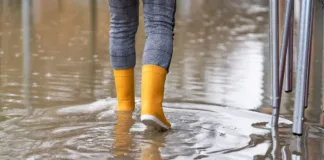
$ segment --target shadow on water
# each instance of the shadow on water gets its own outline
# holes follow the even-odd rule
[[[173,60],[165,88],[165,101],[164,105],[167,117],[172,123],[172,130],[163,133],[147,130],[139,120],[140,113],[141,59],[145,37],[142,14],[137,36],[136,97],[136,109],[134,114],[115,112],[116,99],[109,97],[116,97],[113,76],[108,52],[109,28],[109,13],[107,0],[72,0],[68,1],[58,0],[31,0],[30,5],[27,1],[15,0],[0,0],[0,159],[216,159],[305,159],[324,159],[324,138],[323,87],[323,18],[323,11],[320,6],[316,5],[313,47],[309,105],[306,111],[305,137],[295,137],[291,135],[291,119],[293,111],[293,101],[294,93],[283,95],[280,124],[280,128],[271,128],[268,123],[271,118],[269,106],[271,90],[270,84],[270,60],[268,40],[268,1],[248,0],[241,1],[209,0],[178,0],[177,21]]]

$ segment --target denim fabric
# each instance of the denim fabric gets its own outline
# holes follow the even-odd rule
[[[146,34],[146,40],[143,57],[143,64],[153,64],[164,68],[168,70],[170,65],[173,51],[173,41],[175,20],[174,16],[176,9],[176,0],[143,0],[145,30]],[[132,68],[136,65],[135,46],[135,37],[138,27],[139,15],[138,11],[139,5],[139,0],[109,0],[110,16],[110,52],[111,62],[114,69],[125,69]]]

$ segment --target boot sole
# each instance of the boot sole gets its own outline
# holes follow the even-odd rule
[[[159,119],[154,116],[150,115],[142,115],[141,118],[141,122],[148,127],[151,127],[159,131],[165,131],[169,130],[170,127],[168,127],[164,124]]]

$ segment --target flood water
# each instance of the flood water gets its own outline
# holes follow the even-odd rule
[[[309,104],[305,114],[306,120],[304,137],[296,137],[291,135],[294,93],[283,94],[280,125],[279,129],[272,129],[269,125],[271,111],[270,107],[271,89],[271,69],[268,34],[269,3],[264,0],[178,0],[177,5],[174,53],[165,88],[165,100],[164,107],[167,117],[173,125],[172,130],[163,133],[147,130],[139,120],[140,112],[141,60],[145,36],[142,13],[137,37],[136,96],[136,110],[134,114],[115,112],[116,104],[113,75],[108,53],[109,29],[109,17],[108,2],[104,0],[32,0],[31,22],[29,26],[22,25],[21,0],[0,0],[0,159],[137,159],[203,159],[258,160],[269,159],[324,160],[324,114],[323,110],[324,100],[323,93],[324,89],[323,64],[323,10],[316,0],[315,24],[310,84]],[[24,37],[22,32],[25,27],[31,28],[30,36]],[[24,46],[23,39],[29,44]],[[299,18],[295,16],[297,24]]]

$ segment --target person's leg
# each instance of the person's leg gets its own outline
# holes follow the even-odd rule
[[[152,126],[159,130],[168,130],[171,126],[165,117],[163,110],[162,105],[164,94],[164,86],[167,73],[169,69],[170,64],[173,50],[173,38],[174,32],[176,4],[176,0],[143,0],[144,10],[144,19],[146,35],[146,40],[143,59],[142,76],[142,101],[141,120],[144,124],[148,126]]]
[[[146,41],[144,51],[143,61],[143,65],[155,65],[163,68],[167,70],[169,69],[173,51],[173,38],[174,32],[175,19],[174,15],[176,10],[176,0],[143,0],[144,10],[144,18],[146,37]]]
[[[138,7],[139,3],[138,0],[109,0],[110,18],[110,59],[112,66],[114,70],[114,76],[115,80],[118,103],[118,110],[125,111],[133,111],[135,106],[134,99],[134,68],[136,63],[135,48],[135,36],[137,31],[138,25]]]

